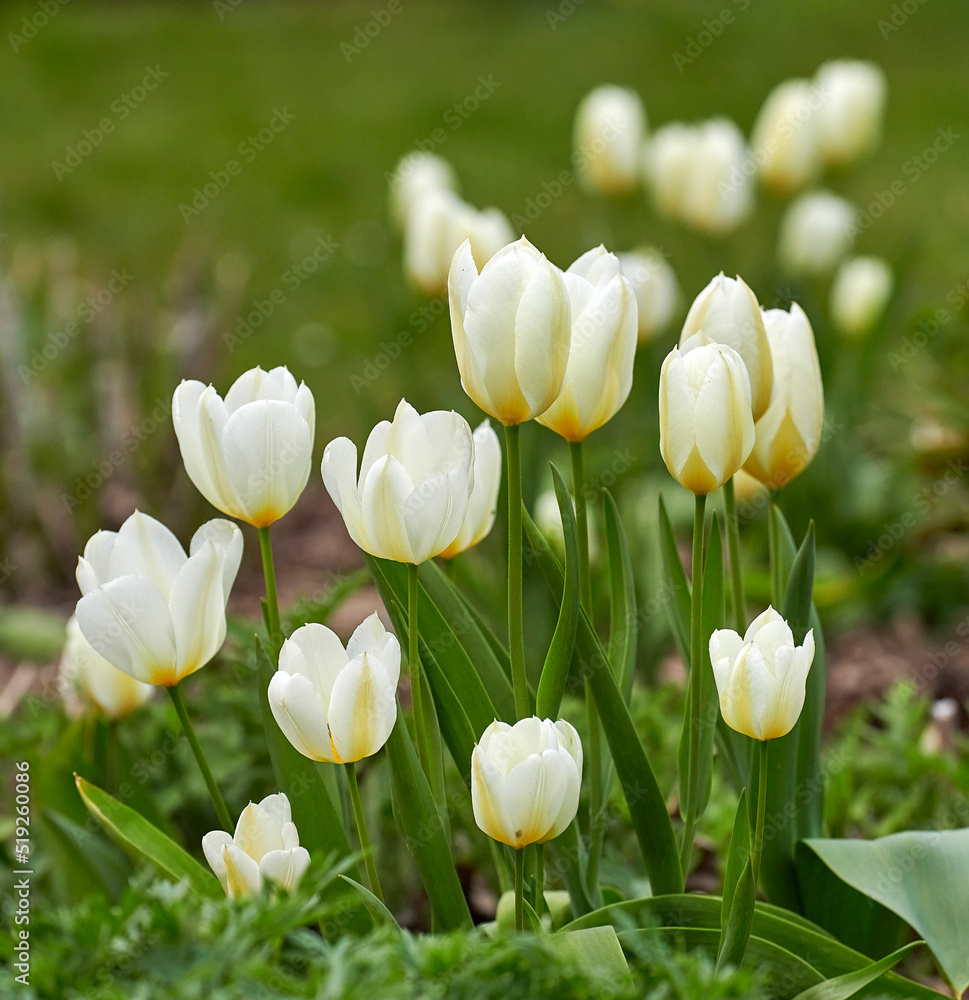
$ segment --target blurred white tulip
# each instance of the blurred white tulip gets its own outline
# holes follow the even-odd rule
[[[580,182],[588,190],[607,195],[624,194],[636,189],[638,181],[640,153],[647,127],[646,115],[640,97],[632,90],[615,86],[601,86],[588,93],[577,109],[573,131],[573,161],[576,165]]]
[[[834,325],[841,331],[851,337],[864,335],[874,327],[883,315],[894,288],[893,271],[886,260],[876,257],[855,257],[844,260],[836,273],[830,293],[829,308]]]
[[[418,150],[414,150],[400,158],[388,178],[391,217],[398,231],[403,231],[409,213],[418,200],[429,192],[458,190],[457,178],[452,165],[439,156]]]
[[[650,341],[667,329],[679,304],[680,292],[675,273],[661,252],[654,248],[646,247],[618,255],[623,273],[630,283],[637,301],[638,327],[638,340],[640,344]]]
[[[827,191],[816,191],[799,196],[788,206],[781,220],[778,251],[781,264],[790,274],[816,277],[829,275],[850,248],[857,210],[851,203]]]
[[[815,74],[815,83],[825,100],[818,111],[821,153],[826,163],[833,165],[843,165],[854,161],[875,149],[880,141],[887,95],[887,82],[883,71],[876,63],[868,61],[837,60],[824,63]]]
[[[821,132],[819,121],[826,95],[816,85],[805,79],[791,79],[781,83],[768,95],[753,126],[750,145],[763,184],[778,193],[791,194],[801,189],[814,180],[821,168]]]

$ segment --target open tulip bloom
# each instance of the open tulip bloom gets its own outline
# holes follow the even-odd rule
[[[210,866],[230,898],[241,898],[260,894],[264,880],[287,891],[294,891],[310,863],[309,852],[300,846],[297,829],[292,821],[290,804],[286,794],[278,793],[263,798],[258,804],[250,802],[240,816],[233,835],[221,830],[208,833],[202,839],[203,852]]]
[[[474,457],[473,471],[474,483],[470,496],[464,522],[457,536],[440,554],[441,558],[449,559],[476,545],[490,533],[496,519],[498,495],[500,490],[502,469],[502,455],[500,441],[487,418],[473,431]]]

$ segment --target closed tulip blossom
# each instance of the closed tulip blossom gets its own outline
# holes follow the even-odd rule
[[[270,525],[291,509],[307,483],[311,465],[315,427],[315,408],[312,393],[303,383],[298,384],[285,366],[267,372],[258,367],[240,375],[223,400],[213,387],[197,381],[183,381],[173,395],[173,421],[185,467],[194,485],[211,504],[224,513],[260,528]]]
[[[751,133],[751,145],[761,178],[765,186],[781,194],[790,194],[803,188],[815,178],[821,168],[821,147],[820,112],[825,100],[823,92],[809,81],[802,79],[791,79],[781,83],[769,94],[758,114]]]
[[[773,377],[771,353],[759,303],[753,292],[740,277],[728,278],[721,271],[695,299],[684,322],[679,344],[681,351],[685,354],[693,348],[704,344],[717,343],[733,348],[744,362],[750,379],[753,420],[757,420],[767,408],[771,396]]]
[[[502,472],[502,454],[499,439],[487,418],[473,431],[474,455],[473,475],[474,483],[464,521],[458,535],[440,554],[441,558],[449,559],[477,544],[489,534],[495,522]]]
[[[880,140],[887,94],[887,85],[884,73],[878,65],[870,61],[837,60],[824,63],[815,74],[815,84],[825,99],[817,111],[821,154],[825,161],[832,165],[843,165],[858,159],[875,148]]]
[[[537,420],[569,441],[581,441],[615,415],[628,397],[631,388],[638,327],[636,299],[629,281],[623,274],[619,259],[600,246],[579,257],[564,273],[571,304],[572,326],[570,352],[565,378],[559,396]]]
[[[171,687],[206,664],[222,646],[226,631],[225,606],[240,563],[243,545],[241,530],[231,522],[219,518],[206,523],[194,534],[188,556],[172,532],[155,519],[136,510],[117,531],[99,531],[89,540],[77,567],[77,579],[82,595],[75,612],[81,632],[94,650],[116,667],[143,683]]]
[[[135,711],[154,693],[155,687],[139,681],[116,667],[95,651],[84,637],[73,615],[67,624],[66,641],[60,664],[59,684],[66,703],[71,707],[71,714],[94,713],[108,719],[117,719]],[[80,700],[80,713],[75,708]]]
[[[894,279],[891,267],[884,259],[875,257],[855,257],[844,260],[835,275],[830,294],[829,309],[835,327],[849,336],[860,336],[870,331],[881,318],[891,297],[894,285]]]
[[[230,898],[242,898],[260,894],[265,881],[290,892],[296,889],[309,864],[310,856],[306,849],[300,846],[298,832],[292,820],[290,803],[283,792],[264,797],[258,804],[250,802],[240,816],[233,835],[221,830],[208,833],[202,839],[203,851],[207,861]]]
[[[638,342],[642,344],[652,340],[669,326],[678,305],[680,293],[675,273],[659,251],[651,248],[647,248],[618,255],[624,276],[630,281],[637,303],[638,331]]]
[[[623,194],[634,190],[638,182],[640,153],[647,125],[645,112],[639,96],[632,90],[615,86],[601,86],[590,92],[583,100],[577,109],[573,132],[574,155],[581,183],[589,190],[608,195]]]
[[[773,490],[782,487],[802,471],[815,455],[820,444],[824,412],[823,385],[812,328],[806,315],[798,304],[794,302],[789,311],[775,309],[764,311],[764,320],[774,362],[774,387],[769,407],[755,424],[755,443],[744,469]]]
[[[790,626],[771,606],[752,622],[743,638],[735,631],[728,629],[714,630],[709,641],[710,656],[724,720],[733,729],[756,740],[764,741],[781,737],[790,732],[799,718],[805,699],[805,684],[815,653],[813,630],[809,630],[802,645],[797,646]]]
[[[412,208],[426,193],[441,191],[457,191],[457,177],[451,164],[439,156],[414,149],[399,160],[389,178],[390,214],[395,227],[402,231]]]
[[[328,444],[323,455],[321,469],[324,484],[341,513],[352,540],[367,553],[390,560],[418,564],[441,553],[455,540],[464,523],[474,483],[474,448],[472,432],[464,418],[452,411],[434,411],[421,415],[405,400],[400,401],[392,421],[380,421],[370,434],[357,472],[357,448],[347,437],[338,438]]]
[[[472,803],[475,820],[480,829],[495,840],[515,848],[548,841],[562,833],[576,816],[582,773],[582,746],[575,729],[567,722],[529,717],[512,726],[496,720],[487,728],[472,752]]]
[[[375,613],[357,627],[345,648],[335,633],[322,624],[310,623],[296,630],[280,649],[279,666],[269,685],[269,702],[275,720],[291,744],[303,755],[317,761],[349,763],[377,753],[389,737],[397,718],[396,690],[400,672],[401,653],[397,638],[386,630]]]
[[[515,425],[538,416],[551,406],[561,389],[568,363],[572,321],[568,290],[563,273],[524,238],[501,249],[478,271],[469,241],[461,245],[452,261],[448,283],[453,342],[463,389],[484,412],[506,425]]]
[[[659,391],[660,447],[665,464],[673,477],[683,486],[698,495],[704,495],[721,486],[741,467],[749,455],[754,443],[754,425],[751,409],[750,380],[740,355],[731,348],[720,344],[697,346],[683,355],[677,347],[666,358],[661,370]]]
[[[851,203],[827,191],[816,191],[801,196],[790,203],[781,220],[778,247],[778,255],[783,266],[791,274],[812,277],[825,276],[831,273],[851,246],[852,235],[858,211]]]

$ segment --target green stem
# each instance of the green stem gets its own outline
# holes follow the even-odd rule
[[[407,564],[408,572],[408,664],[410,675],[410,684],[411,700],[415,726],[418,755],[426,775],[430,778],[430,749],[428,744],[427,723],[424,710],[421,671],[420,665],[418,621],[419,591],[418,566],[414,564]]]
[[[521,934],[524,929],[524,874],[525,854],[524,849],[517,849],[515,853],[516,857],[515,872],[515,911],[516,931]]]
[[[580,590],[581,604],[588,614],[592,615],[592,597],[589,552],[589,541],[587,499],[585,492],[584,453],[582,441],[569,442],[571,465],[573,493],[575,508],[578,543]]]
[[[540,918],[544,915],[545,906],[544,893],[545,883],[544,844],[540,843],[536,845],[536,858],[535,865],[536,875],[535,908],[537,914]]]
[[[265,526],[258,529],[258,533],[264,573],[266,593],[266,602],[270,647],[270,658],[274,668],[278,666],[278,658],[283,639],[270,534],[269,526]]]
[[[167,688],[170,696],[206,785],[220,823],[224,830],[231,833],[234,829],[228,809],[203,753],[187,711],[180,685],[176,684]]]
[[[752,859],[752,871],[755,889],[759,880],[760,866],[763,848],[766,806],[768,751],[768,741],[764,740],[759,742],[759,774],[757,808],[754,845]]]
[[[732,581],[732,605],[736,630],[742,637],[745,633],[747,628],[747,613],[739,535],[739,523],[736,509],[734,480],[732,476],[724,485],[724,495],[729,557]]]
[[[505,426],[507,462],[508,496],[508,618],[509,648],[517,719],[527,718],[531,713],[528,692],[525,662],[523,616],[522,523],[522,476],[519,425]]]
[[[370,840],[355,770],[354,762],[348,762],[344,764],[347,777],[347,783],[356,827],[361,848],[364,853],[364,859],[371,891],[383,902],[384,898],[380,884],[373,852]]]

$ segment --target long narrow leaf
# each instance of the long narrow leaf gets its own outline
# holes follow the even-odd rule
[[[610,629],[607,650],[610,662],[616,671],[620,689],[628,703],[634,682],[639,625],[639,612],[637,604],[631,554],[615,500],[607,490],[603,490],[605,534],[609,559],[610,593]]]
[[[717,962],[718,969],[728,965],[741,967],[746,952],[751,933],[755,904],[755,893],[756,887],[753,876],[751,858],[748,856],[732,895],[728,918],[721,930]]]
[[[660,546],[665,574],[671,590],[671,599],[666,602],[674,639],[683,662],[689,664],[690,652],[691,589],[681,562],[672,529],[662,496],[659,496]]]
[[[926,942],[916,941],[903,947],[882,959],[860,970],[827,980],[798,994],[793,1000],[848,1000],[866,986],[893,968],[907,953]]]
[[[741,873],[751,852],[750,826],[746,790],[742,788],[739,799],[725,866],[723,893],[723,902],[721,914],[721,927],[725,927],[729,918],[734,892]]]

